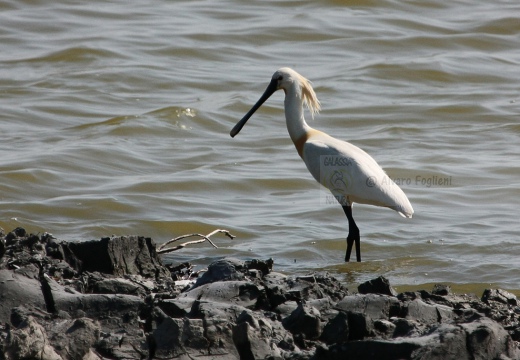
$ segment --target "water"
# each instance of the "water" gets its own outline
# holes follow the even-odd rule
[[[7,232],[20,225],[32,232],[47,231],[62,239],[84,241],[108,235],[138,234],[152,237],[159,243],[186,233],[208,233],[216,228],[226,228],[238,238],[214,237],[219,249],[203,244],[164,256],[167,261],[193,261],[200,268],[219,257],[274,258],[276,270],[291,273],[328,270],[353,285],[384,273],[398,289],[426,287],[436,282],[448,283],[463,291],[477,291],[490,285],[520,291],[519,155],[520,5],[517,1],[392,1],[362,0],[350,2],[274,1],[267,2],[219,1],[32,2],[7,0],[0,4],[0,226]],[[414,219],[404,219],[387,209],[356,204],[353,212],[361,232],[363,263],[343,263],[347,222],[340,206],[322,201],[326,194],[308,173],[288,137],[283,116],[283,92],[276,93],[233,140],[229,131],[259,98],[277,67],[291,66],[312,81],[324,110],[309,124],[368,151],[402,187],[415,209]]]

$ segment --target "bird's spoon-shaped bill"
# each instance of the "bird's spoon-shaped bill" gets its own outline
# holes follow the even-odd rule
[[[249,119],[262,104],[278,89],[278,79],[272,79],[261,98],[257,102],[249,111],[233,128],[230,133],[230,137],[235,137],[240,131]]]

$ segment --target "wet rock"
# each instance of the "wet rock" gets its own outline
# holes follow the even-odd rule
[[[398,299],[392,296],[373,294],[362,295],[356,294],[358,295],[350,295],[346,296],[336,304],[335,309],[345,311],[349,313],[361,313],[366,315],[372,319],[387,319],[392,316],[395,316],[399,314],[401,305]]]
[[[298,305],[298,301],[287,301],[277,306],[274,310],[277,314],[279,314],[281,318],[285,318],[289,316],[293,311],[297,309]]]
[[[401,315],[407,319],[411,319],[421,323],[429,323],[444,322],[448,320],[453,319],[455,315],[452,308],[446,306],[440,305],[431,305],[426,303],[419,299],[415,299],[402,307],[402,311]]]
[[[232,358],[239,353],[233,343],[232,335],[234,323],[224,319],[213,318],[215,319],[210,319],[204,320],[204,324],[205,336],[210,345],[208,352],[215,356],[219,356],[224,359],[226,355]]]
[[[8,321],[11,314],[11,309],[22,304],[39,308],[45,309],[45,302],[40,287],[40,283],[37,279],[37,273],[35,272],[32,274],[4,269],[0,271],[0,321]]]
[[[169,277],[169,271],[164,267],[155,250],[156,246],[152,239],[138,236],[129,236],[127,237],[121,237],[103,238],[99,241],[77,242],[68,243],[63,245],[66,261],[74,267],[76,271],[83,272],[88,271],[92,272],[97,271],[102,273],[111,274],[119,276],[127,274],[134,274],[152,278]]]
[[[95,283],[92,288],[92,292],[99,294],[137,294],[144,295],[145,293],[144,289],[133,282],[129,280],[125,279],[117,278],[111,279],[104,279]]]
[[[412,359],[412,353],[421,347],[414,342],[405,340],[399,341],[392,341],[377,339],[373,340],[362,340],[332,345],[328,348],[321,347],[317,349],[316,353],[312,360],[342,360],[346,359],[367,360],[371,360],[375,359],[382,360]]]
[[[213,263],[209,266],[207,271],[196,281],[195,287],[201,286],[205,284],[212,283],[220,281],[244,280],[244,273],[239,270],[244,269],[244,262],[236,259],[228,258],[226,259],[219,260]]]
[[[90,354],[100,335],[100,327],[94,320],[87,318],[79,318],[74,320],[56,321],[51,322],[47,330],[50,338],[49,340],[53,345],[57,352],[65,359],[69,358],[74,359],[81,359]]]
[[[27,237],[27,233],[25,229],[20,227],[19,227],[8,233],[5,237],[6,244],[9,246],[14,244],[16,240],[23,240]]]
[[[316,339],[321,335],[320,322],[320,312],[316,308],[299,303],[296,309],[287,317],[282,320],[283,326],[293,334],[301,334],[305,336],[305,339]]]
[[[43,326],[38,323],[32,316],[28,316],[25,320],[20,323],[16,328],[10,330],[8,338],[5,345],[5,356],[6,360],[29,359],[56,360],[61,360],[63,359],[50,344],[46,331]]]
[[[79,245],[57,240],[49,234],[33,235],[20,228],[4,235],[5,253],[0,260],[0,359],[40,358],[45,359],[108,359],[197,358],[252,359],[261,358],[303,360],[320,359],[478,359],[519,359],[520,310],[515,296],[503,290],[486,290],[481,300],[475,296],[451,294],[446,287],[437,284],[431,292],[421,290],[394,295],[387,280],[381,277],[361,286],[362,294],[351,295],[341,282],[326,274],[311,273],[294,277],[272,272],[272,261],[224,259],[213,262],[195,286],[190,265],[184,265],[174,274],[161,264],[152,241],[143,237],[115,237]],[[181,286],[175,286],[175,280],[187,282]],[[100,259],[96,266],[93,255]]]
[[[439,284],[435,284],[433,288],[432,293],[434,295],[446,296],[450,294],[451,288],[449,285]]]
[[[258,320],[249,312],[245,311],[237,318],[237,323],[233,328],[233,342],[240,356],[240,359],[277,359],[275,358],[281,359],[281,352],[277,347],[271,345],[271,341],[272,329],[268,323],[262,320]]]
[[[56,279],[72,279],[78,276],[79,274],[67,263],[63,261],[54,264],[50,264],[48,271],[49,276]]]
[[[333,345],[326,349],[322,348],[317,351],[314,359],[343,359],[347,358],[364,359],[427,359],[431,360],[452,359],[478,359],[519,358],[518,349],[515,349],[505,330],[488,319],[458,326],[453,324],[443,324],[422,336],[403,338],[402,337],[390,340],[369,339]]]
[[[349,292],[337,280],[328,276],[318,275],[299,277],[295,279],[275,272],[272,272],[263,278],[262,285],[265,287],[266,297],[265,307],[272,309],[276,308],[281,304],[291,301],[295,301],[323,299],[329,299],[325,301],[337,301],[343,298]]]
[[[349,337],[349,328],[348,317],[347,313],[343,312],[338,312],[336,316],[327,323],[324,328],[320,338],[323,341],[327,344],[342,343],[348,341]]]
[[[378,319],[380,320],[375,320],[373,324],[376,335],[384,339],[390,338],[395,335],[395,333],[396,325],[390,321],[386,320]]]
[[[488,303],[494,301],[514,306],[518,306],[518,301],[515,295],[504,290],[498,289],[486,289],[483,294],[482,299],[483,302]]]
[[[177,319],[165,317],[158,325],[152,334],[156,348],[155,356],[166,357],[175,357],[187,353],[200,353],[200,348],[207,349],[209,345],[203,334],[203,321],[199,319]]]
[[[169,316],[176,318],[180,317],[184,317],[188,315],[192,309],[196,300],[190,297],[188,298],[162,299],[158,301],[157,306]]]
[[[242,306],[234,304],[227,304],[222,302],[200,301],[196,301],[189,314],[190,317],[206,319],[210,319],[214,318],[221,319],[225,319],[230,321],[235,322],[240,314],[247,309]]]
[[[257,270],[260,271],[260,278],[270,273],[272,270],[274,262],[273,259],[263,260],[254,259],[245,262],[245,266],[248,270],[250,274],[253,270]]]
[[[130,312],[135,313],[143,306],[144,300],[139,296],[120,294],[83,294],[63,287],[55,281],[50,278],[49,282],[55,304],[56,310],[65,310],[74,314],[79,313],[92,318],[96,318],[100,316],[106,316],[109,314],[119,314],[121,317]]]
[[[461,324],[460,327],[466,332],[466,345],[469,353],[476,359],[495,359],[505,355],[514,358],[518,358],[519,355],[518,350],[514,345],[511,338],[505,329],[488,318],[482,318],[478,320],[470,323]]]
[[[210,283],[197,287],[186,292],[179,296],[179,299],[184,299],[189,298],[203,302],[219,302],[229,304],[234,304],[245,307],[255,307],[256,304],[260,296],[262,296],[263,289],[252,283],[247,281],[224,281]]]
[[[360,294],[366,294],[370,293],[387,295],[392,296],[397,296],[397,292],[390,285],[389,281],[384,276],[380,276],[377,278],[363,283],[358,286],[358,290]]]
[[[0,238],[0,258],[2,258],[6,251],[6,247],[5,240],[2,238]]]
[[[398,337],[402,337],[417,336],[421,334],[421,324],[413,320],[401,318],[393,317],[390,321],[394,326],[393,336],[394,338]]]

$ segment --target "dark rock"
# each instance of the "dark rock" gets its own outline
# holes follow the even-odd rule
[[[402,341],[408,341],[419,346],[411,355],[411,359],[445,360],[446,359],[474,359],[467,350],[466,345],[466,334],[462,328],[452,324],[443,324],[422,336],[418,337],[406,338]]]
[[[262,295],[262,290],[256,285],[247,281],[230,281],[208,283],[190,290],[182,294],[178,299],[184,299],[189,298],[203,302],[219,302],[229,304],[236,304],[248,308],[248,307],[255,308],[258,298]]]
[[[452,319],[456,316],[452,308],[442,305],[431,305],[426,303],[419,299],[417,299],[410,302],[406,305],[402,307],[402,316],[408,319],[411,319],[421,323],[429,323],[444,322]]]
[[[470,323],[461,324],[460,327],[465,330],[466,334],[467,348],[472,357],[476,359],[496,359],[505,356],[518,359],[520,355],[518,351],[518,347],[514,345],[513,341],[506,330],[495,322],[488,318],[482,318],[478,320]]]
[[[495,301],[506,304],[514,306],[518,306],[518,301],[515,295],[504,290],[498,289],[486,289],[483,294],[482,299],[483,302],[488,303],[491,301]]]
[[[483,318],[473,322],[459,325],[445,324],[441,325],[433,332],[429,334],[413,340],[422,345],[421,348],[414,353],[413,359],[426,359],[440,360],[449,358],[456,359],[508,359],[506,358],[518,359],[520,354],[507,333],[500,325],[487,318]]]
[[[272,272],[263,278],[263,285],[265,289],[269,303],[269,308],[273,309],[289,300],[291,300],[289,295],[287,292],[288,288],[287,283],[287,276],[276,272]]]
[[[0,238],[0,258],[2,258],[6,251],[6,247],[5,240],[2,238]]]
[[[219,358],[239,359],[237,348],[233,345],[232,332],[233,323],[222,319],[214,319],[206,321],[201,319],[190,319],[186,318],[180,319],[167,317],[161,318],[151,336],[154,349],[154,355],[158,358],[162,358],[179,357],[185,354],[196,354],[202,357],[210,355]]]
[[[31,249],[32,249],[39,243],[40,239],[37,235],[35,235],[29,234],[31,235],[27,236],[21,240],[21,245],[25,246]]]
[[[298,301],[285,301],[285,302],[277,306],[274,310],[276,313],[280,315],[280,318],[285,318],[289,316],[293,311],[297,309],[298,305]]]
[[[262,291],[258,286],[246,281],[226,281],[222,282],[209,283],[190,290],[173,299],[158,302],[158,306],[171,316],[182,316],[187,315],[194,318],[210,319],[213,318],[221,318],[236,321],[238,315],[248,308],[256,308],[258,300],[262,296]]]
[[[198,348],[207,349],[209,345],[208,341],[204,338],[203,331],[203,321],[199,319],[177,319],[166,317],[158,324],[152,335],[157,349],[155,355],[158,357],[176,357],[194,350],[199,354]]]
[[[385,360],[411,359],[413,352],[420,348],[420,345],[410,341],[391,341],[376,339],[372,340],[362,340],[332,345],[328,348],[318,348],[312,360],[343,360],[347,359],[366,360],[374,360],[372,359]]]
[[[348,341],[349,337],[349,333],[348,316],[345,312],[338,312],[338,314],[326,324],[321,335],[320,339],[327,344],[341,343]]]
[[[20,227],[19,227],[8,233],[5,237],[6,244],[7,246],[15,244],[15,240],[26,237],[27,233],[25,229]]]
[[[299,303],[297,308],[287,317],[282,320],[283,326],[293,334],[303,334],[306,339],[316,339],[321,335],[320,322],[320,312],[315,308]]]
[[[83,359],[86,355],[90,354],[100,335],[100,327],[96,322],[88,318],[80,318],[73,320],[51,322],[47,331],[50,336],[49,342],[52,343],[55,349],[64,359],[68,358],[73,359]]]
[[[394,325],[394,330],[392,335],[394,338],[396,337],[417,336],[420,332],[420,324],[413,320],[393,317],[390,322]]]
[[[368,281],[359,285],[358,288],[359,293],[364,294],[372,293],[376,294],[380,294],[392,296],[397,296],[397,292],[390,285],[389,281],[383,276],[379,276],[378,278]]]
[[[50,285],[50,278],[45,272],[42,264],[39,260],[37,263],[39,269],[38,276],[40,283],[42,295],[46,304],[46,308],[47,312],[55,314],[57,311],[54,300]]]
[[[232,336],[234,323],[225,319],[213,318],[215,319],[208,319],[203,322],[205,333],[204,331],[205,337],[208,341],[210,345],[208,352],[216,357],[224,358],[228,355],[230,359],[238,352],[236,348],[233,344]]]
[[[375,332],[376,332],[379,337],[386,339],[393,337],[395,337],[396,333],[396,325],[390,321],[381,319],[377,320],[376,319],[373,323]]]
[[[0,270],[0,322],[5,322],[9,321],[12,308],[22,305],[29,307],[44,309],[46,305],[40,287],[40,283],[37,279],[37,275],[27,276],[21,272],[17,272],[4,269],[5,270]]]
[[[282,359],[281,354],[277,347],[270,345],[271,340],[272,330],[268,323],[264,321],[261,322],[254,317],[250,312],[245,311],[237,318],[237,325],[233,327],[233,341],[241,360],[246,359]]]
[[[511,337],[515,342],[519,342],[520,340],[520,323],[514,323],[516,324],[504,327],[507,330]]]
[[[264,276],[270,273],[272,270],[274,262],[273,259],[269,259],[265,261],[256,259],[252,259],[254,260],[247,261],[245,262],[245,266],[249,271],[250,272],[253,270],[258,270],[261,272],[261,276]]]
[[[188,316],[191,318],[212,319],[213,318],[224,319],[235,322],[240,314],[245,310],[248,310],[244,307],[239,305],[233,304],[227,304],[223,302],[201,301],[195,301],[193,306]]]
[[[110,279],[104,279],[95,283],[92,287],[93,293],[102,294],[126,294],[135,295],[140,294],[144,296],[145,292],[142,287],[137,285],[133,282],[129,280],[120,278],[114,278]]]
[[[133,236],[123,237],[104,238],[99,241],[94,241],[71,243],[63,246],[69,250],[64,250],[66,261],[78,271],[83,272],[87,271],[92,272],[97,271],[103,273],[121,276],[121,275],[132,274],[155,278],[165,277],[169,277],[169,271],[164,267],[155,250],[156,246],[152,239],[143,237]]]
[[[73,269],[69,264],[63,261],[58,262],[58,263],[50,265],[49,269],[48,270],[49,276],[54,277],[52,278],[72,279],[78,276],[78,272]]]
[[[196,281],[195,287],[219,281],[244,280],[244,273],[239,270],[244,269],[244,262],[236,259],[228,258],[214,262],[209,266],[207,271]]]
[[[388,319],[392,316],[400,315],[400,309],[401,305],[398,299],[392,296],[373,294],[369,294],[365,295],[350,295],[346,296],[336,304],[335,309],[349,312],[364,313],[372,319]]]
[[[360,340],[366,337],[371,337],[375,335],[374,330],[374,322],[372,318],[368,315],[366,313],[360,312],[349,311],[347,314],[349,331],[349,340],[351,341]]]
[[[324,297],[324,298],[309,300],[306,301],[306,304],[315,308],[321,312],[329,309],[334,307],[335,306],[335,302],[334,302],[327,296]]]
[[[336,304],[335,309],[347,313],[349,332],[349,341],[360,340],[366,337],[371,337],[376,335],[374,321],[379,320],[387,320],[392,316],[398,315],[401,311],[399,301],[396,297],[384,295],[373,294],[359,295],[361,294],[345,296],[341,301]]]
[[[451,294],[446,286],[437,285],[432,292],[421,290],[393,295],[387,280],[381,277],[360,286],[363,294],[350,295],[338,280],[326,274],[309,274],[293,277],[272,272],[272,261],[246,261],[224,259],[211,264],[197,285],[193,285],[192,266],[187,263],[175,268],[175,275],[161,264],[152,241],[143,237],[109,238],[81,245],[58,241],[51,234],[32,235],[20,228],[6,235],[10,242],[0,262],[0,360],[36,358],[53,360],[75,358],[86,360],[115,359],[189,358],[248,359],[262,358],[299,360],[334,359],[405,359],[416,360],[457,359],[519,359],[520,313],[515,296],[503,290],[487,290],[481,299],[474,296]]]
[[[265,288],[266,297],[266,301],[263,308],[274,309],[280,305],[288,301],[294,301],[328,299],[323,302],[330,301],[337,301],[343,298],[349,292],[337,280],[325,275],[313,275],[301,277],[294,279],[275,272],[272,272],[263,278],[262,284]]]
[[[445,296],[449,295],[451,288],[449,285],[439,284],[435,284],[432,291],[432,294],[436,295]]]
[[[196,299],[190,298],[178,298],[174,299],[170,299],[160,300],[157,304],[160,309],[164,311],[167,315],[175,318],[187,316],[191,311]]]
[[[246,322],[242,322],[233,327],[233,341],[241,359],[248,360],[263,359],[270,355],[271,350],[269,346],[257,336],[256,331],[252,328],[250,324]]]
[[[4,351],[7,359],[34,359],[57,360],[62,360],[62,358],[50,344],[45,328],[36,321],[32,316],[28,316],[17,328],[11,329],[9,336],[5,344]]]
[[[455,359],[501,359],[510,358],[517,359],[520,354],[505,330],[497,324],[488,319],[482,319],[473,323],[463,324],[459,326],[451,324],[443,324],[421,336],[389,340],[369,339],[333,345],[327,349],[321,348],[316,352],[315,359],[343,359],[347,358],[360,359],[425,359],[432,360]]]

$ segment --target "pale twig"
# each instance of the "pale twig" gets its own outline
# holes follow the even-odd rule
[[[217,229],[206,235],[201,234],[197,233],[183,235],[172,239],[159,246],[156,252],[159,254],[178,250],[183,248],[188,245],[194,244],[201,243],[207,240],[213,247],[218,248],[210,239],[211,236],[217,233],[223,233],[231,239],[236,238],[229,231],[221,229]],[[168,245],[179,240],[189,237],[195,237],[193,236],[202,237],[202,239],[190,241],[183,243],[171,248],[164,248]]]

